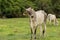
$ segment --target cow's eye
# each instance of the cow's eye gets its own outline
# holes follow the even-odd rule
[[[31,15],[30,11],[29,14],[30,15]]]

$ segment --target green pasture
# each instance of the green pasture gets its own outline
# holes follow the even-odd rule
[[[12,18],[10,19],[0,19],[0,40],[30,40],[30,34],[31,36],[29,23],[29,18]],[[58,26],[54,26],[53,24],[49,24],[47,23],[46,36],[47,37],[41,38],[40,38],[39,34],[40,36],[40,31],[38,26],[37,33],[37,39],[35,40],[41,40],[39,39],[44,40],[60,40],[60,22]],[[60,21],[60,19],[58,18],[59,23]]]

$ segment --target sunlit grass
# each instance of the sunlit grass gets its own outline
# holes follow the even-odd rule
[[[30,40],[30,31],[29,22],[29,18],[13,18],[11,19],[0,19],[0,40]],[[45,38],[39,38],[40,31],[38,27],[37,32],[37,40],[41,40],[39,39],[44,40],[60,40],[60,25],[56,26],[52,25],[54,24],[50,25],[47,23],[47,28],[46,33],[47,31],[46,36]],[[60,22],[60,19],[57,20]],[[59,22],[59,24],[60,24],[60,23]]]

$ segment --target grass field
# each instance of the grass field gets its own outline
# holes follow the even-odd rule
[[[29,20],[28,18],[12,18],[10,19],[0,19],[0,40],[30,40],[30,33]],[[60,40],[60,25],[56,26],[52,25],[49,25],[47,22],[47,34],[45,38],[41,38],[41,40]],[[37,34],[37,40],[40,40],[39,35],[39,29],[38,27]],[[60,19],[57,20],[60,22]]]

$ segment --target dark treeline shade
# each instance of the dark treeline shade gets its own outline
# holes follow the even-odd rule
[[[26,8],[31,7],[35,10],[37,11],[38,10],[45,10],[47,14],[52,13],[50,14],[54,14],[58,17],[60,17],[60,0],[55,1],[57,0],[0,0],[0,18],[13,18],[26,17],[27,15],[25,11]]]

